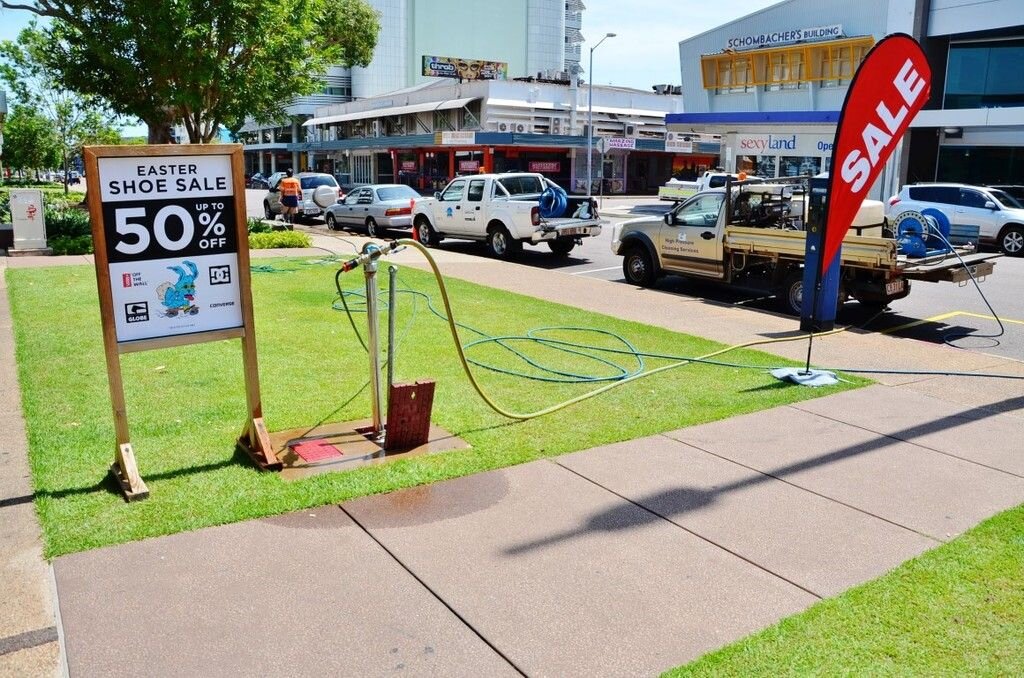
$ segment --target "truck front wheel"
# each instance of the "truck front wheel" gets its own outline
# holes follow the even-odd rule
[[[654,284],[657,277],[652,257],[644,247],[634,246],[625,253],[623,264],[623,275],[628,283],[643,287],[649,287]]]
[[[504,226],[499,225],[492,228],[489,232],[487,242],[489,251],[493,257],[500,259],[510,259],[518,252],[522,244],[515,240]]]
[[[418,240],[424,247],[435,247],[440,241],[438,235],[431,225],[429,221],[426,217],[419,217],[414,226]]]

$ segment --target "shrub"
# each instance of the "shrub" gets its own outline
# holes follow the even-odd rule
[[[68,255],[93,254],[93,241],[91,236],[55,236],[47,239],[47,244],[52,250],[54,255]]]
[[[272,226],[259,218],[253,217],[249,217],[247,220],[247,225],[248,233],[268,233],[273,230]]]
[[[310,237],[305,233],[293,231],[284,231],[282,232],[260,233],[253,233],[249,235],[249,244],[251,249],[294,248],[303,248],[310,247],[312,243]]]
[[[65,209],[52,208],[48,206],[46,210],[46,230],[48,239],[63,237],[75,238],[84,236],[91,237],[91,224],[90,217],[87,211],[73,208]]]

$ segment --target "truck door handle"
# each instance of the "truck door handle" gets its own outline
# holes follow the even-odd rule
[[[480,211],[481,209],[481,207],[480,206],[476,206],[475,209],[476,211]]]
[[[461,208],[461,205],[457,205],[454,207],[458,210],[462,209]]]
[[[714,233],[709,231],[706,231],[701,233],[701,237],[706,240],[709,240],[714,238],[715,237]]]

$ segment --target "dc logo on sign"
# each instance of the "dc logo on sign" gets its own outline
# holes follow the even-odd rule
[[[231,272],[230,265],[209,266],[209,281],[211,285],[231,284]]]
[[[126,322],[130,324],[140,322],[144,322],[149,320],[149,313],[148,302],[144,301],[140,302],[125,303],[125,314]]]

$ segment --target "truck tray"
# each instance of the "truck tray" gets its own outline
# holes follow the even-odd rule
[[[968,281],[972,275],[976,278],[983,278],[992,273],[996,259],[1000,258],[1003,254],[995,253],[974,253],[962,255],[963,263],[957,258],[951,255],[939,260],[930,259],[919,263],[911,259],[906,260],[906,265],[902,270],[903,274],[910,279],[931,282],[954,282],[958,283]]]

